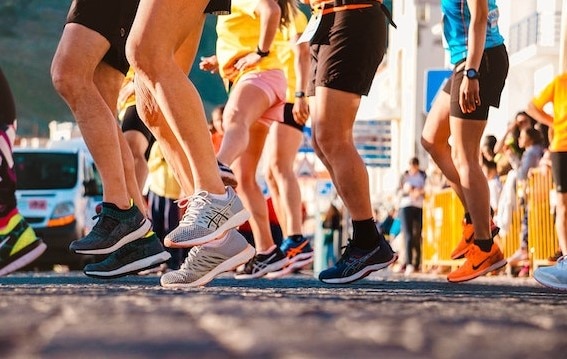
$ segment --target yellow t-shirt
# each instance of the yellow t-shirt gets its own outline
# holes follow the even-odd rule
[[[133,92],[127,99],[121,103],[117,104],[119,115],[118,114],[119,119],[123,119],[124,115],[125,112],[127,108],[136,104],[136,100],[135,95]],[[134,71],[132,67],[130,67],[122,83],[121,87],[123,87],[127,85],[133,81],[134,77]]]
[[[537,96],[532,100],[533,104],[539,109],[543,111],[543,107],[548,103],[552,102],[554,110],[553,129],[554,136],[550,145],[550,150],[553,152],[567,152],[567,73],[555,77],[553,81]]]
[[[295,35],[303,33],[307,25],[307,17],[300,11],[298,10],[287,28],[279,29],[275,38],[273,47],[280,61],[283,65],[284,73],[287,81],[286,100],[287,103],[294,103],[295,99],[296,82],[296,78],[294,60],[295,55],[292,49],[293,44],[289,42]]]
[[[254,12],[260,0],[232,0],[231,11],[231,15],[218,16],[216,28],[218,37],[216,47],[216,54],[219,65],[219,71],[222,78],[234,83],[245,73],[250,72],[257,72],[274,69],[281,69],[283,67],[276,54],[271,47],[269,55],[261,59],[255,67],[241,71],[235,70],[234,65],[238,59],[252,52],[256,52],[259,40],[260,32],[260,19]]]
[[[173,199],[179,199],[181,191],[181,189],[170,167],[166,161],[157,142],[152,146],[148,160],[148,167],[149,171],[148,176],[149,186],[149,190],[162,197]]]

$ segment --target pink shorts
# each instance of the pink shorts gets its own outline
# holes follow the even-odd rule
[[[258,121],[268,126],[274,121],[283,122],[284,118],[283,118],[286,95],[287,83],[283,71],[278,69],[273,69],[260,72],[252,72],[244,74],[238,81],[237,83],[242,83],[247,82],[261,89],[265,93],[269,100],[270,106],[262,115]]]

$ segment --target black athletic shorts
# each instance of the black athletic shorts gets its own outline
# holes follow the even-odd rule
[[[205,14],[224,15],[226,15],[230,14],[231,6],[231,0],[210,0],[209,4],[207,6],[204,11]]]
[[[480,76],[479,80],[481,105],[477,107],[475,111],[470,113],[463,113],[459,104],[459,91],[464,75],[464,60],[455,65],[452,75],[445,85],[443,91],[451,95],[450,106],[450,115],[464,119],[487,120],[490,106],[498,108],[500,103],[501,95],[507,77],[509,65],[508,58],[508,54],[504,45],[501,45],[496,47],[485,50],[481,62],[479,70]]]
[[[304,125],[302,125],[298,123],[294,120],[293,112],[293,108],[294,104],[292,103],[286,103],[284,106],[284,119],[283,124],[287,125],[296,129],[300,131],[301,132],[303,132]]]
[[[567,193],[567,152],[551,152],[550,157],[552,165],[552,173],[554,182],[558,193]]]
[[[139,0],[73,0],[72,4],[67,17],[67,23],[75,23],[80,24],[100,34],[108,40],[110,44],[110,48],[102,60],[126,75],[129,67],[125,52],[126,41],[132,26],[138,6]]]
[[[140,117],[136,109],[136,106],[132,105],[127,108],[124,114],[122,125],[122,132],[133,131],[138,131],[146,138],[148,142],[148,146],[145,152],[146,161],[149,157],[152,146],[156,140],[151,132],[144,123]]]
[[[332,12],[323,16],[317,31],[311,40],[311,62],[310,79],[306,93],[310,96],[314,96],[316,87],[325,87],[366,96],[369,91],[377,70],[386,50],[387,30],[386,17],[378,1],[370,1],[371,7],[361,9]]]

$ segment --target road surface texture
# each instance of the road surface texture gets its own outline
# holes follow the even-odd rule
[[[189,289],[166,289],[159,287],[159,276],[133,276],[105,281],[88,278],[80,272],[21,272],[0,278],[0,358],[476,358],[567,358],[567,294],[542,288],[532,279],[486,277],[464,284],[450,284],[441,276],[414,275],[409,278],[386,271],[350,285],[330,286],[320,282],[308,274],[273,280],[238,281],[225,274],[205,287]]]

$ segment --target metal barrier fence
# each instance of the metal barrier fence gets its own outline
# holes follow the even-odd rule
[[[461,238],[464,209],[458,198],[452,189],[445,189],[427,196],[424,203],[423,220],[423,230],[422,261],[424,269],[440,266],[458,267],[464,260],[451,260],[450,255]],[[556,251],[558,244],[550,201],[550,193],[553,188],[551,172],[534,172],[529,178],[527,191],[528,201],[528,240],[531,268],[534,269],[541,265],[549,265],[548,257],[552,256]],[[510,227],[505,235],[499,236],[497,240],[506,258],[510,256],[519,248],[520,242],[519,238],[524,209],[518,205],[512,214]]]

